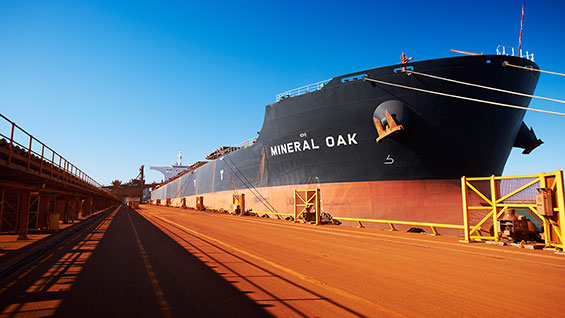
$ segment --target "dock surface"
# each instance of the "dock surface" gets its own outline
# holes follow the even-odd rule
[[[123,206],[115,207],[104,217],[16,273],[0,282],[0,317],[26,316],[97,317],[181,317],[417,317],[428,316],[451,317],[560,317],[563,313],[561,305],[565,297],[565,256],[546,251],[536,251],[477,243],[467,244],[459,243],[457,237],[434,237],[423,234],[394,232],[372,229],[359,229],[343,226],[317,226],[270,219],[238,216],[174,208],[143,205],[136,211]]]

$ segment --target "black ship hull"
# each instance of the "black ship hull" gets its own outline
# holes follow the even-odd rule
[[[284,99],[266,106],[263,126],[257,140],[252,145],[227,154],[160,186],[152,192],[152,201],[171,199],[174,205],[180,205],[180,197],[192,203],[196,195],[204,196],[206,205],[215,208],[231,209],[231,195],[234,187],[243,193],[254,187],[279,211],[292,211],[293,189],[321,187],[324,210],[335,216],[351,216],[397,220],[411,220],[461,223],[459,179],[463,176],[484,176],[501,174],[521,127],[525,111],[421,91],[427,91],[526,107],[530,98],[414,74],[410,70],[449,79],[532,95],[540,75],[534,72],[504,66],[504,62],[522,66],[537,68],[536,63],[517,57],[494,55],[483,55],[439,59],[373,69],[334,78],[320,90]],[[385,110],[402,129],[377,142],[376,120],[387,126]],[[253,194],[249,192],[247,206],[260,211],[265,209],[260,199],[253,199]],[[411,87],[403,88],[374,82],[370,79]]]

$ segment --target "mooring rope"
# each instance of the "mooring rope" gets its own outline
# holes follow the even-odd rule
[[[259,191],[259,190],[255,188],[251,182],[235,164],[227,154],[223,157],[227,160],[231,161],[231,163],[235,168],[234,173],[235,171],[235,176],[239,178],[239,179],[261,203],[269,210],[274,213],[278,213],[278,212],[270,203]],[[241,177],[239,175],[240,173]]]
[[[228,161],[229,171],[226,167],[226,161],[221,159],[219,160],[221,160],[224,166],[224,169],[226,169],[226,174],[228,174],[228,178],[232,187],[233,192],[237,195],[238,194],[237,191],[235,184],[235,179],[232,175],[233,173],[231,167],[230,165],[229,167],[229,163]],[[226,155],[227,157],[227,154]]]
[[[419,88],[407,86],[399,84],[387,82],[369,78],[367,77],[363,77],[363,80],[370,81],[386,85],[403,88],[432,94],[460,99],[471,101],[484,103],[498,106],[511,108],[544,113],[562,116],[565,116],[565,113],[556,112],[538,109],[515,105],[501,103],[489,101],[473,98],[466,97],[450,94],[433,91]]]
[[[408,74],[408,75],[413,74],[424,76],[432,78],[451,82],[464,85],[490,90],[511,94],[527,97],[546,100],[565,104],[565,100],[561,100],[538,96],[517,92],[486,86],[465,82],[433,75],[419,72],[411,70],[402,71]]]
[[[524,69],[530,71],[534,71],[546,73],[562,76],[565,76],[565,74],[556,72],[549,71],[538,69],[530,68],[517,65],[511,64],[507,62],[503,62],[504,67],[505,66],[509,66],[517,68]]]

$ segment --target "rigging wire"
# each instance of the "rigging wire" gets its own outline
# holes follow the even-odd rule
[[[546,73],[562,76],[565,76],[565,74],[556,72],[549,71],[538,69],[530,68],[517,65],[511,64],[507,62],[504,62],[503,65],[523,69],[530,71],[534,71]]]
[[[188,173],[187,173],[183,175],[181,175],[178,179],[178,181],[180,185],[181,186],[177,186],[177,191],[173,198],[177,198],[179,195],[181,190],[182,190],[189,180],[189,179],[187,176],[182,184],[181,181],[185,175],[186,177]],[[165,192],[165,197],[166,195],[166,190]],[[195,192],[196,194],[196,190],[195,188]]]
[[[278,213],[278,212],[268,201],[253,185],[229,157],[226,153],[225,158],[230,161],[231,161],[231,163],[235,168],[237,170],[234,170],[235,174],[239,179],[259,200],[264,206],[272,212]]]
[[[257,197],[262,204],[269,210],[274,213],[278,213],[278,212],[268,201],[251,183],[240,170],[236,167],[237,170],[236,175],[252,193],[255,197]],[[243,178],[239,177],[240,174]]]
[[[228,163],[229,171],[226,167],[226,163],[225,160],[219,159],[221,160],[223,164],[227,174],[228,174],[228,178],[232,187],[233,192],[237,195],[237,190],[235,185],[235,181],[233,177],[233,173],[230,164],[229,166],[229,161]]]
[[[394,83],[387,82],[369,78],[367,77],[363,77],[363,80],[391,86],[423,92],[433,94],[465,100],[484,103],[498,106],[518,109],[538,112],[556,115],[565,116],[565,113],[544,110],[515,105],[501,103],[483,100],[474,98],[466,97],[434,91],[413,87],[408,86]]]
[[[411,70],[406,70],[402,72],[409,74],[407,75],[413,74],[420,75],[436,79],[447,81],[469,86],[481,88],[489,90],[497,91],[505,93],[517,95],[527,97],[541,99],[565,104],[565,101],[563,100],[554,99],[545,97],[526,94],[507,90],[496,88],[475,84],[456,80],[442,77],[434,75],[423,73]]]

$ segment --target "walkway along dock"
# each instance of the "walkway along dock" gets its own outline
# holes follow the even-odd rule
[[[27,132],[22,128],[4,116],[0,114],[0,232],[17,232],[21,240],[27,239],[28,229],[43,229],[58,230],[59,220],[66,223],[76,220],[79,214],[85,216],[106,208],[119,202],[116,197],[103,190],[97,182],[54,150]]]

